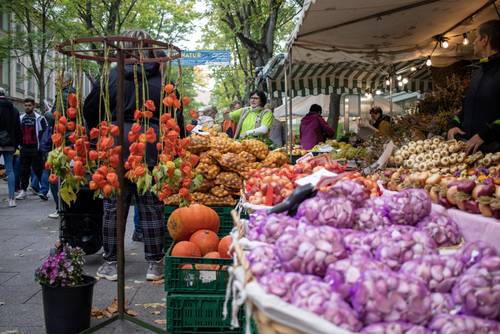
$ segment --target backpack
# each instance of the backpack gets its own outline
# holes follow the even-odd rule
[[[51,151],[52,149],[52,141],[51,136],[53,132],[53,126],[49,125],[47,125],[43,131],[39,141],[39,148],[41,152],[47,153]]]

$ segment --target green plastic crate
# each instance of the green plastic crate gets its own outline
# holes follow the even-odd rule
[[[228,235],[234,227],[233,221],[231,215],[231,211],[235,208],[231,207],[210,207],[219,215],[220,219],[220,227],[218,235],[221,237]],[[165,206],[164,213],[165,224],[168,220],[168,219],[174,210],[178,208],[177,206]],[[173,241],[169,234],[167,229],[165,237],[165,249],[169,248]]]
[[[199,293],[212,294],[216,293],[221,294],[225,293],[229,275],[227,269],[227,267],[232,265],[232,259],[219,259],[188,257],[176,257],[170,256],[173,245],[172,243],[164,259],[164,270],[165,276],[164,283],[165,291],[179,293]],[[196,269],[196,264],[215,264],[224,269],[215,270],[207,269],[200,270]],[[183,269],[183,265],[190,265],[192,269]]]
[[[244,333],[245,323],[245,319],[243,309],[240,309],[238,316],[240,328],[230,329],[230,315],[227,319],[223,320],[222,314],[225,296],[223,294],[217,295],[191,294],[172,294],[168,293],[166,299],[166,324],[167,332],[171,334],[190,333],[204,333],[208,334],[217,333],[237,334]],[[231,303],[228,303],[228,310],[230,314]]]

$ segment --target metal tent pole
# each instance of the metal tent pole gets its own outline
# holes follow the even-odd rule
[[[117,71],[118,75],[116,104],[117,106],[116,111],[118,125],[120,129],[119,140],[119,144],[122,148],[120,156],[120,160],[118,166],[118,177],[121,188],[118,194],[116,203],[117,207],[116,225],[117,239],[117,266],[118,282],[117,286],[118,312],[122,317],[125,313],[125,276],[124,272],[125,266],[124,241],[125,221],[125,210],[124,206],[125,198],[124,193],[125,189],[124,168],[124,135],[125,137],[124,118],[123,91],[124,85],[124,56],[122,51],[118,49],[118,54]]]
[[[287,63],[285,59],[284,64],[284,75],[285,93],[284,95],[285,99],[284,103],[285,107],[285,124],[289,123],[288,122],[289,115],[288,104],[288,96],[289,92],[288,91],[288,84],[287,67]],[[291,144],[291,138],[290,127],[286,125],[287,131],[287,145],[284,145],[288,148],[288,152],[290,157],[290,163],[292,160],[292,156],[291,147],[290,142]]]
[[[293,144],[294,140],[293,131],[293,121],[292,123],[293,116],[293,112],[292,103],[293,99],[292,78],[292,51],[290,48],[288,60],[289,61],[288,66],[289,73],[288,77],[289,103],[289,118],[290,140],[290,158],[292,158]]]

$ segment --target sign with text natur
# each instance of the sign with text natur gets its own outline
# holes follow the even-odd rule
[[[180,53],[182,54],[181,61],[182,66],[212,65],[225,66],[230,65],[231,59],[231,55],[229,50],[199,50],[193,51],[185,50]]]

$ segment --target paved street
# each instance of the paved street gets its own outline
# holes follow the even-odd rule
[[[7,201],[7,183],[0,179],[0,333],[25,333],[32,334],[45,333],[41,292],[41,287],[34,281],[34,271],[44,257],[48,255],[50,248],[58,238],[59,221],[46,216],[54,210],[54,203],[51,198],[47,201],[43,201],[33,195],[22,201],[18,201],[17,208],[9,208]],[[145,281],[145,275],[147,267],[143,254],[143,243],[131,242],[131,233],[133,232],[132,211],[127,222],[126,245],[126,298],[128,307],[138,313],[138,317],[164,329],[164,324],[154,324],[155,320],[165,322],[165,308],[160,305],[165,303],[165,295],[162,284],[156,285]],[[116,283],[99,280],[94,289],[94,306],[104,308],[111,304],[116,295]],[[102,329],[97,333],[150,333],[129,323],[115,322],[112,326]],[[101,262],[102,250],[95,254],[86,257],[86,272],[93,276]],[[93,318],[91,323],[96,324],[105,319],[98,320]]]

